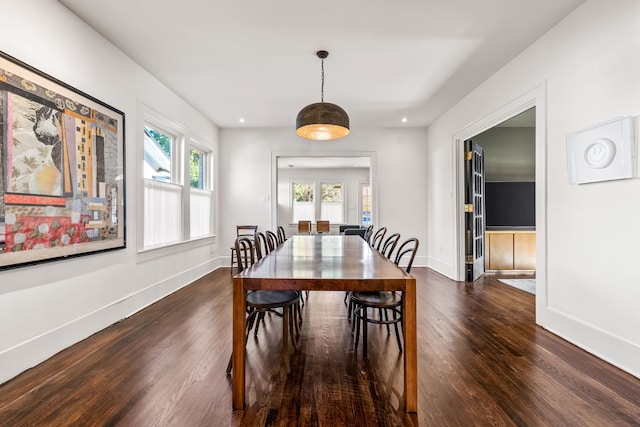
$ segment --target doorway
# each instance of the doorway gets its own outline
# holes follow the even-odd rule
[[[466,281],[474,281],[485,272],[498,272],[507,274],[520,273],[535,274],[535,171],[536,167],[535,150],[535,120],[536,108],[532,107],[472,137],[474,153],[479,149],[482,154],[482,169],[474,168],[475,178],[470,181],[468,171],[465,172],[465,190],[467,202],[474,204],[466,210],[466,234],[472,233],[474,245],[470,246],[467,236]],[[469,165],[470,149],[466,148],[466,169],[470,169]],[[469,145],[471,140],[464,142]]]
[[[295,183],[313,184],[317,196],[313,197],[314,213],[310,219],[314,221],[328,215],[327,206],[336,208],[336,203],[324,203],[322,188],[327,184],[339,184],[342,196],[338,207],[340,218],[331,221],[332,232],[337,232],[340,224],[357,224],[377,218],[376,194],[376,157],[374,152],[288,152],[272,152],[271,188],[272,227],[282,226],[288,234],[295,234],[296,230],[292,193]],[[367,204],[363,204],[362,193],[364,183],[368,190]],[[368,209],[364,216],[364,208]]]
[[[465,280],[465,266],[464,191],[464,141],[469,139],[525,111],[535,107],[535,212],[535,224],[536,296],[536,323],[544,324],[546,301],[546,267],[547,263],[546,240],[546,112],[546,84],[543,83],[524,94],[460,130],[453,135],[453,171],[454,197],[452,201],[454,216],[454,257],[452,267],[455,279],[460,282]]]

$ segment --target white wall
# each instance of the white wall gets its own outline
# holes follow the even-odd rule
[[[479,144],[484,150],[484,168],[486,181],[535,181],[535,128],[525,127],[494,127],[474,137],[473,141]]]
[[[546,163],[537,166],[546,179],[546,246],[537,251],[545,257],[546,269],[538,272],[538,283],[547,286],[537,294],[537,320],[540,325],[635,375],[640,377],[640,312],[637,307],[640,296],[640,270],[636,267],[640,254],[640,220],[640,180],[636,179],[583,185],[568,185],[567,180],[565,143],[567,134],[618,116],[640,114],[640,28],[638,22],[640,3],[634,0],[607,1],[589,0],[435,122],[428,129],[428,245],[429,265],[454,278],[455,237],[453,147],[453,136],[469,125],[488,116],[522,95],[546,82],[546,129],[538,129],[546,139]]]
[[[235,238],[237,224],[256,224],[262,229],[275,229],[275,220],[270,201],[272,197],[272,153],[287,153],[292,156],[303,155],[352,155],[358,153],[372,153],[376,163],[372,166],[374,195],[378,204],[378,218],[374,220],[374,227],[386,226],[392,232],[399,232],[404,238],[417,237],[422,244],[426,244],[426,203],[425,190],[427,181],[426,168],[426,129],[399,128],[387,129],[362,129],[352,125],[352,133],[345,138],[333,141],[317,142],[308,141],[296,136],[292,125],[289,129],[220,129],[220,157],[225,160],[220,166],[220,196],[221,216],[220,243],[230,248]],[[426,252],[421,246],[414,265],[426,265]]]
[[[210,143],[217,156],[217,128],[178,97],[54,0],[22,0],[18,2],[2,0],[0,4],[4,21],[0,30],[3,51],[68,84],[101,100],[125,113],[126,165],[126,249],[112,252],[11,270],[0,271],[0,383],[49,357],[64,348],[127,316],[181,287],[214,268],[215,247],[212,239],[204,241],[202,246],[187,248],[181,252],[175,251],[168,257],[153,258],[142,263],[136,253],[137,216],[138,174],[142,167],[141,122],[137,111],[139,101],[189,129],[198,136],[199,141]]]

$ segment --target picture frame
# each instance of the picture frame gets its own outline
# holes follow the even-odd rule
[[[0,51],[0,270],[21,267],[126,248],[125,217],[125,114],[119,110]]]

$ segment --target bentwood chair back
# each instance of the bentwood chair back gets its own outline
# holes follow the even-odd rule
[[[316,232],[319,234],[330,233],[330,221],[322,220],[318,220],[316,223]]]
[[[279,246],[278,238],[276,234],[271,231],[267,230],[265,233],[267,241],[267,244],[269,248],[269,252],[273,251],[275,248]]]
[[[252,265],[256,262],[254,244],[253,240],[247,237],[237,237],[235,244],[235,249],[237,254],[238,272],[240,273],[245,269]]]
[[[399,241],[400,237],[400,233],[394,233],[389,236],[385,240],[380,251],[387,259],[392,259],[392,255]]]
[[[381,228],[377,230],[375,234],[373,236],[370,243],[371,247],[379,251],[383,240],[385,235],[387,231],[387,227],[381,227]]]
[[[395,261],[394,259],[395,264],[401,267],[401,264],[405,264],[404,269],[409,274],[413,263],[419,246],[419,242],[417,238],[411,238],[402,243],[396,254]]]
[[[277,229],[278,243],[281,244],[282,244],[287,240],[284,228],[282,226],[278,226]]]
[[[247,238],[252,241],[253,241],[255,233],[257,232],[258,226],[256,225],[236,225],[237,233],[236,238],[243,237]],[[234,266],[238,265],[238,261],[237,256],[235,244],[231,248],[231,274],[234,274]]]
[[[256,261],[260,260],[270,252],[265,234],[261,232],[256,232],[254,241],[255,243]]]
[[[373,234],[373,225],[371,225],[367,227],[363,238],[369,245],[371,242],[371,238]]]
[[[299,220],[298,223],[298,234],[311,234],[311,221],[307,220]]]

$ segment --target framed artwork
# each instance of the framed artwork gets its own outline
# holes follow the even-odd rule
[[[125,192],[124,113],[5,54],[0,51],[0,269],[28,266],[37,263],[125,248]]]

